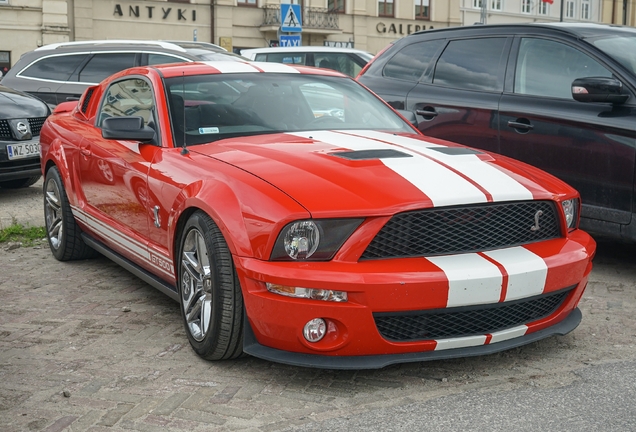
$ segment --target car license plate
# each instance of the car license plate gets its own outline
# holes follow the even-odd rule
[[[35,142],[31,141],[32,142],[7,145],[8,160],[12,160],[31,157],[40,156],[40,146],[39,142]]]

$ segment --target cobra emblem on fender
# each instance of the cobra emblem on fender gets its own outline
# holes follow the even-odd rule
[[[534,216],[535,223],[534,224],[530,229],[532,231],[537,231],[540,229],[539,222],[539,217],[543,215],[543,211],[541,210],[540,210],[536,212]]]

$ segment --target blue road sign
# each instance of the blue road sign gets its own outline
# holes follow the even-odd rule
[[[301,35],[281,35],[280,38],[279,42],[281,47],[297,47],[301,46]]]
[[[300,5],[296,4],[281,4],[281,26],[280,30],[283,32],[302,32],[302,22]]]

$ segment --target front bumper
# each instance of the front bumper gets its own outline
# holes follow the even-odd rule
[[[415,362],[441,360],[492,354],[528,344],[551,336],[568,334],[578,326],[582,318],[581,309],[575,308],[563,321],[546,329],[520,337],[492,344],[446,350],[409,353],[363,356],[344,356],[338,357],[289,352],[267,347],[259,344],[255,337],[249,322],[245,319],[244,352],[262,359],[289,365],[327,369],[338,369],[342,370],[353,369],[357,370],[366,369],[379,369],[393,364]]]
[[[554,334],[566,334],[578,325],[581,315],[576,308],[586,286],[596,242],[583,231],[571,233],[570,238],[546,241],[517,248],[451,257],[417,258],[348,262],[282,263],[235,257],[235,262],[243,290],[246,318],[244,351],[254,356],[289,364],[330,368],[378,368],[392,363],[460,357],[492,353],[529,343]],[[382,336],[376,324],[376,316],[384,314],[410,314],[423,312],[483,308],[493,305],[505,305],[542,295],[551,295],[568,288],[567,296],[546,316],[541,316],[507,327],[497,327],[479,334],[471,332],[429,339],[416,337],[409,340],[390,340]],[[265,282],[290,286],[347,291],[349,301],[341,303],[284,297],[267,291]],[[309,343],[302,335],[304,325],[313,318],[322,318],[329,324],[326,336],[317,343]]]
[[[41,175],[40,156],[36,156],[20,159],[9,160],[7,149],[7,145],[11,145],[34,142],[39,143],[39,136],[31,140],[21,141],[0,141],[0,181],[6,181],[33,177]]]

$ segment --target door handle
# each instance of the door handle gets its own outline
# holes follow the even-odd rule
[[[87,157],[91,156],[91,152],[89,148],[90,147],[82,147],[80,150],[81,155]]]
[[[525,123],[517,121],[508,121],[507,125],[512,128],[517,129],[523,130],[523,131],[527,132],[533,129],[534,127],[533,125],[529,123]]]
[[[439,114],[433,109],[435,108],[431,108],[427,109],[417,109],[415,112],[416,114],[424,117],[430,120],[436,117]]]

